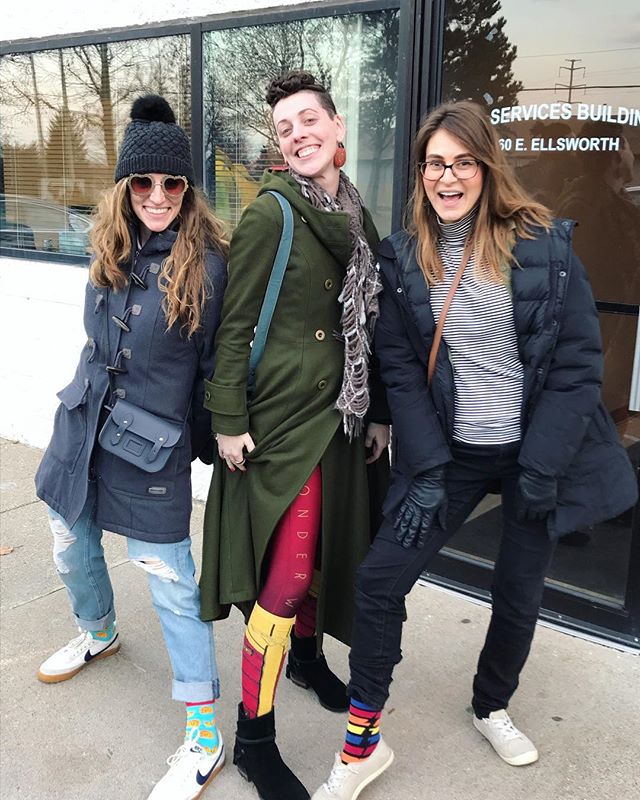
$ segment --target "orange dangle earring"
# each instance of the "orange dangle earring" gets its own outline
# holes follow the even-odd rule
[[[346,151],[343,143],[338,141],[336,151],[334,155],[333,161],[335,168],[341,169],[345,165],[346,161]]]

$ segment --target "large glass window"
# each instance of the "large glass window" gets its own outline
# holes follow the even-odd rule
[[[90,44],[49,51],[3,56],[0,62],[1,165],[0,172],[0,243],[3,247],[84,255],[87,251],[90,214],[102,190],[112,185],[118,147],[127,123],[131,104],[138,95],[149,92],[161,93],[169,100],[181,124],[189,131],[191,98],[189,40],[186,35],[112,43]]]
[[[603,14],[601,2],[521,0],[447,0],[442,99],[472,99],[484,106],[498,128],[501,143],[526,188],[557,215],[577,219],[574,246],[585,265],[599,306],[605,357],[603,398],[635,466],[640,462],[640,419],[637,400],[631,397],[632,382],[640,379],[636,340],[640,282],[640,49],[636,32],[638,8],[636,0],[617,0],[614,15]],[[549,575],[553,585],[578,591],[595,599],[624,605],[629,575],[632,532],[632,512],[588,530],[576,531],[561,540]],[[501,524],[497,498],[489,498],[452,540],[447,552],[452,556],[491,562],[496,556]]]
[[[282,163],[271,121],[271,113],[264,100],[266,86],[271,79],[287,69],[305,68],[330,88],[338,112],[345,118],[347,161],[345,170],[360,191],[382,234],[390,233],[395,123],[396,119],[398,55],[398,9],[375,12],[291,21],[282,23],[212,31],[204,35],[204,55],[205,187],[218,215],[234,226],[243,208],[255,197],[264,168]]]

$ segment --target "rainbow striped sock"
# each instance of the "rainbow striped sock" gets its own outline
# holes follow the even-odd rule
[[[113,637],[115,633],[115,623],[112,623],[108,626],[98,631],[92,631],[91,634],[93,639],[100,641],[110,641]]]
[[[363,760],[369,757],[375,749],[380,739],[379,727],[382,710],[372,708],[357,700],[351,698],[345,744],[341,756],[342,762],[346,764]]]
[[[205,750],[211,753],[218,746],[219,740],[218,732],[216,724],[216,718],[215,699],[203,704],[191,703],[186,703],[187,722],[186,725],[185,742],[189,742],[193,744],[197,744]],[[197,730],[197,735],[192,732]]]

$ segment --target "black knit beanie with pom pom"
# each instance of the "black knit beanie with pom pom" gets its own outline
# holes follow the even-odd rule
[[[185,176],[191,185],[195,182],[195,178],[189,139],[184,131],[176,122],[175,115],[168,102],[161,96],[149,94],[138,98],[133,104],[130,114],[131,121],[126,128],[115,171],[115,181],[135,173],[158,173]]]

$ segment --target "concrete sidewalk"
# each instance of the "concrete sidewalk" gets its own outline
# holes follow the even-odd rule
[[[75,634],[66,595],[51,562],[50,536],[43,505],[35,497],[32,479],[42,451],[5,441],[1,445],[1,545],[14,550],[0,558],[2,623],[1,664],[1,728],[0,797],[4,800],[78,800],[90,797],[113,800],[145,800],[155,781],[164,773],[164,761],[180,744],[184,715],[181,705],[170,700],[170,669],[143,572],[129,566],[122,538],[106,534],[105,545],[116,595],[122,647],[118,656],[93,664],[69,682],[45,686],[34,678],[40,661]],[[362,794],[362,800],[406,799],[459,800],[629,800],[640,797],[640,658],[541,627],[511,710],[514,719],[538,745],[541,761],[529,767],[514,768],[502,763],[472,726],[469,708],[470,684],[489,615],[487,609],[429,587],[417,586],[407,601],[409,618],[404,635],[405,659],[399,667],[382,723],[384,735],[397,754],[394,766]],[[327,776],[343,734],[345,718],[325,711],[307,694],[283,678],[277,702],[278,742],[285,759],[312,792]],[[218,718],[230,752],[233,744],[235,708],[238,701],[242,619],[238,613],[215,628],[223,692]],[[258,800],[254,789],[242,780],[230,760],[204,797],[231,800]],[[325,647],[329,661],[343,678],[347,676],[347,649],[330,640]],[[200,554],[202,506],[192,515],[195,552]]]

